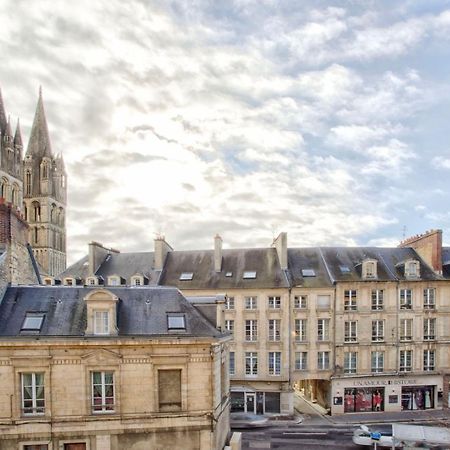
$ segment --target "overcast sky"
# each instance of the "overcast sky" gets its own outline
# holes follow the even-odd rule
[[[450,242],[450,0],[421,0],[401,1],[215,0],[169,1],[107,0],[47,1],[3,0],[0,4],[0,84],[6,109],[14,121],[20,116],[25,143],[28,139],[39,89],[42,84],[53,149],[64,153],[69,177],[68,250],[70,263],[86,253],[88,241],[96,240],[124,251],[152,251],[155,234],[162,233],[175,249],[212,248],[214,234],[222,234],[225,247],[267,246],[280,231],[288,231],[289,246],[330,245],[396,245],[402,237],[442,227],[445,241]]]

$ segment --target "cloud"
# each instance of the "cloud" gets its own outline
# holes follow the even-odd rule
[[[442,169],[446,170],[450,169],[450,158],[448,158],[441,156],[436,156],[431,160],[431,164],[433,168],[438,169]]]

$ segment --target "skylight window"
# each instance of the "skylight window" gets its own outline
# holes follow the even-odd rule
[[[315,277],[316,275],[314,269],[302,269],[302,276],[305,277]]]
[[[184,281],[188,281],[193,279],[193,273],[191,272],[184,272],[180,274],[179,280]]]
[[[42,326],[45,315],[44,313],[26,313],[26,314],[21,330],[24,331],[40,331]]]
[[[226,275],[224,276],[228,277],[232,277],[233,276],[233,272],[226,272]]]
[[[185,330],[186,328],[184,315],[170,315],[170,314],[167,316],[168,320],[168,330]]]
[[[255,271],[244,271],[243,275],[243,279],[255,279],[257,274],[257,272]]]
[[[340,265],[339,268],[341,272],[341,273],[346,274],[350,273],[351,272],[349,267],[346,265]]]

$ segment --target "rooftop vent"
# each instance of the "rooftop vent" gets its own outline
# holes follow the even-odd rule
[[[193,279],[193,273],[191,272],[182,272],[179,278],[180,281],[188,281]]]
[[[350,268],[346,265],[340,265],[339,268],[341,272],[341,273],[346,274],[347,274],[351,272]]]
[[[257,272],[255,271],[244,271],[243,275],[243,279],[255,279],[257,274]]]
[[[315,277],[316,275],[314,269],[302,269],[302,276],[305,277]]]

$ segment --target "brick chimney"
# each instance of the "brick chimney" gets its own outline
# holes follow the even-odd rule
[[[88,254],[88,265],[89,263],[88,270],[89,272],[88,276],[94,276],[96,272],[99,268],[106,258],[108,254],[115,253],[120,253],[119,251],[111,248],[106,248],[100,243],[93,241],[88,244],[89,251]]]
[[[442,274],[442,230],[430,230],[422,234],[410,237],[406,239],[399,244],[400,248],[408,247],[413,248],[426,263],[438,274]]]
[[[275,240],[273,241],[272,246],[276,249],[281,269],[283,270],[287,270],[288,266],[287,257],[287,233],[285,232],[281,232]]]
[[[222,269],[222,243],[223,243],[222,239],[220,235],[216,234],[214,238],[214,268],[215,272],[220,273]]]
[[[167,254],[174,249],[165,241],[165,237],[159,234],[154,241],[154,270],[158,271],[162,271],[163,269]]]

